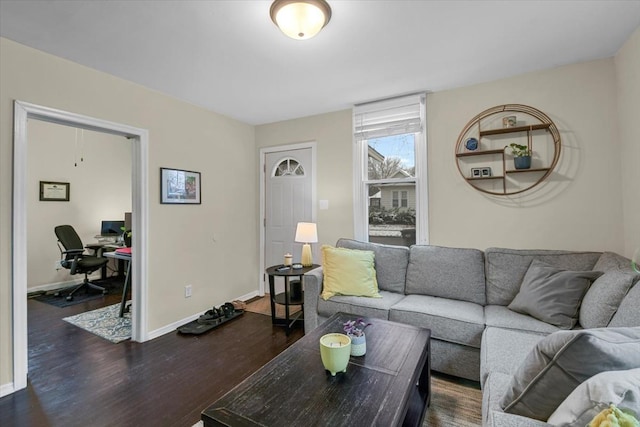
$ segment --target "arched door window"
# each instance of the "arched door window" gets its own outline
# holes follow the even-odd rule
[[[274,177],[291,176],[304,176],[305,172],[303,166],[299,162],[292,158],[287,158],[282,160],[275,169],[273,175]]]

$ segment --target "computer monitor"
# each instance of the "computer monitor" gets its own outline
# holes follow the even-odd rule
[[[125,226],[125,221],[120,220],[104,221],[104,219],[101,223],[101,230],[100,235],[105,236],[116,236],[122,234],[123,230],[120,228]]]

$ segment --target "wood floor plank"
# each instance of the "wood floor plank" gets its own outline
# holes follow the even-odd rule
[[[295,330],[287,337],[282,327],[272,327],[270,317],[248,312],[220,328],[199,336],[183,335],[171,333],[142,344],[129,341],[113,344],[66,322],[61,318],[118,302],[118,296],[111,296],[64,308],[58,308],[33,300],[28,301],[29,341],[29,381],[26,389],[0,399],[0,426],[132,426],[149,425],[172,426],[191,426],[199,420],[201,411],[302,336],[302,330]]]

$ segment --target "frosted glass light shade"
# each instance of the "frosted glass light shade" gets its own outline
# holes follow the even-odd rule
[[[275,0],[271,6],[270,12],[271,18],[284,34],[294,39],[301,40],[308,39],[314,36],[329,22],[331,15],[331,9],[326,1],[322,0]]]

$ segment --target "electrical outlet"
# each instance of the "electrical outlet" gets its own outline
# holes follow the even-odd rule
[[[186,285],[185,288],[185,298],[188,298],[192,296],[192,285]]]

